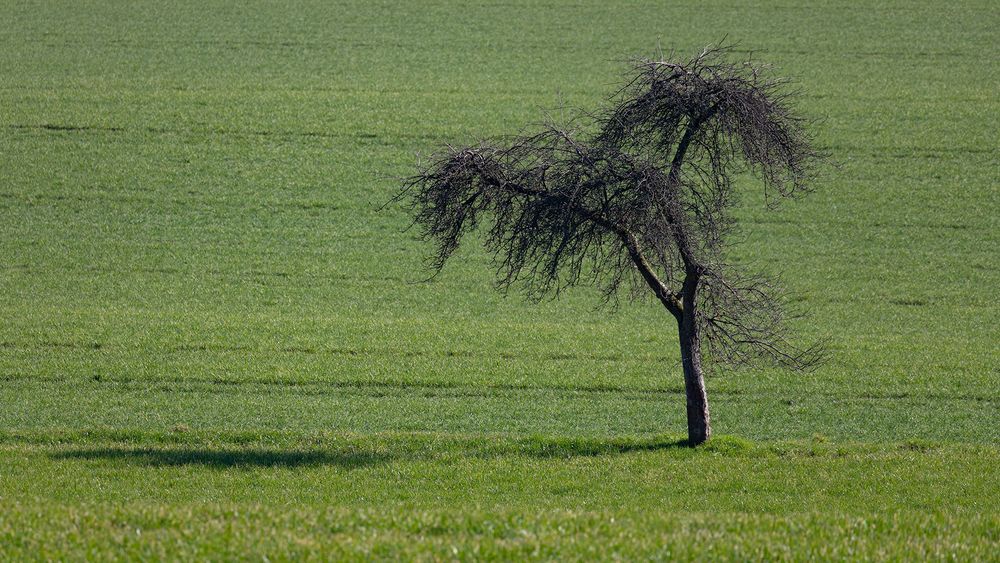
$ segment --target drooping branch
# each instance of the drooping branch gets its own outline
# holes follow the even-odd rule
[[[510,158],[526,149],[521,143],[505,149],[488,146],[452,149],[437,157],[420,173],[408,179],[402,193],[409,196],[416,223],[422,227],[424,237],[438,242],[438,251],[433,260],[433,268],[440,269],[458,246],[464,234],[474,229],[483,213],[492,213],[495,222],[486,243],[494,252],[500,271],[500,284],[505,287],[525,277],[535,280],[557,281],[561,266],[570,270],[569,276],[574,283],[579,278],[586,257],[597,258],[604,253],[616,253],[615,242],[623,248],[644,282],[664,306],[676,316],[680,313],[680,301],[656,272],[656,268],[644,254],[641,240],[627,223],[614,220],[617,198],[583,198],[577,186],[566,185],[564,166],[533,158],[531,168],[518,168],[521,161]],[[585,176],[605,181],[611,175],[619,181],[636,181],[641,171],[604,170],[600,165],[608,160],[596,158],[577,145],[571,153],[592,168]],[[580,162],[573,162],[567,168],[580,169]],[[559,132],[561,138],[571,140],[567,134]],[[538,143],[539,135],[529,141]]]
[[[807,370],[819,364],[825,356],[821,343],[802,348],[791,343],[788,338],[787,313],[788,308],[777,285],[765,276],[735,273],[730,270],[725,277],[710,271],[703,277],[702,304],[699,310],[699,323],[704,333],[714,360],[731,365],[752,365],[763,361],[796,370]]]

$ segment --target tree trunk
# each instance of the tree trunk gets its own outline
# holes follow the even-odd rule
[[[706,390],[701,363],[700,340],[697,328],[694,323],[688,321],[691,315],[685,314],[679,328],[680,345],[685,385],[689,444],[693,446],[698,445],[706,441],[711,436],[710,418]]]
[[[710,419],[707,397],[701,362],[700,335],[696,321],[696,294],[699,276],[689,274],[684,284],[684,310],[678,322],[680,347],[685,385],[689,444],[694,447],[708,440],[711,434]]]

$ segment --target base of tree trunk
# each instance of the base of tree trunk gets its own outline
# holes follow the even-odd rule
[[[692,446],[697,446],[707,441],[711,436],[711,430],[709,422],[709,414],[707,409],[707,405],[702,406],[696,405],[692,405],[689,401],[688,408],[688,445]]]

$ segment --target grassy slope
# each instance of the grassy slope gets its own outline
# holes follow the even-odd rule
[[[578,4],[317,4],[301,6],[136,5],[11,3],[0,9],[0,171],[0,504],[0,550],[105,550],[124,542],[135,550],[239,549],[259,540],[280,552],[295,538],[391,552],[405,536],[429,550],[510,549],[509,554],[554,546],[583,557],[596,539],[647,554],[687,554],[689,528],[708,528],[702,539],[734,556],[776,554],[807,520],[814,555],[832,538],[828,555],[846,554],[860,522],[878,522],[862,554],[985,553],[995,545],[1000,388],[999,217],[997,15],[989,3],[806,7],[701,2],[687,6]],[[587,289],[538,305],[492,293],[484,254],[471,246],[436,280],[421,283],[421,245],[410,239],[401,210],[376,211],[421,149],[519,130],[559,104],[591,106],[609,92],[625,55],[649,53],[657,41],[684,54],[727,33],[799,80],[802,110],[820,119],[819,140],[839,162],[811,197],[769,214],[749,196],[739,257],[782,275],[815,316],[801,325],[803,337],[830,337],[833,360],[807,377],[769,371],[722,373],[708,382],[717,432],[753,439],[757,444],[695,454],[674,449],[616,448],[623,435],[648,445],[662,432],[682,432],[683,416],[672,322],[649,303],[601,311]],[[426,451],[419,455],[343,467],[338,438],[363,451]],[[520,439],[570,440],[565,456],[534,457]],[[163,518],[162,534],[133,539],[123,523]],[[184,537],[204,524],[221,532],[215,539]],[[318,452],[319,462],[279,457],[286,451]],[[101,531],[90,540],[51,519]],[[817,433],[837,443],[811,457]],[[907,447],[913,439],[943,443],[930,449]],[[604,516],[643,525],[606,527]],[[871,479],[880,489],[850,486]],[[500,443],[482,455],[482,440]],[[296,509],[281,508],[290,493]]]

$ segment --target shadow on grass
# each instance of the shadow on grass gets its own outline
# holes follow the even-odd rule
[[[635,452],[686,451],[693,453],[707,449],[718,452],[732,451],[732,444],[724,440],[714,446],[706,445],[696,449],[688,447],[688,442],[671,437],[568,438],[536,437],[521,438],[450,436],[416,434],[392,436],[359,436],[324,444],[322,440],[307,446],[292,443],[285,447],[256,448],[251,446],[179,444],[150,447],[116,444],[103,447],[78,448],[49,454],[54,459],[106,460],[148,466],[174,466],[197,465],[223,469],[238,467],[291,467],[330,466],[351,469],[398,461],[452,460],[461,459],[492,459],[516,456],[544,459],[622,455]]]
[[[98,459],[150,466],[173,466],[196,465],[219,468],[244,467],[274,467],[333,466],[351,469],[390,461],[393,456],[370,451],[347,452],[322,450],[306,451],[263,449],[218,449],[182,447],[158,448],[103,447],[101,448],[77,449],[51,454],[55,459]]]

